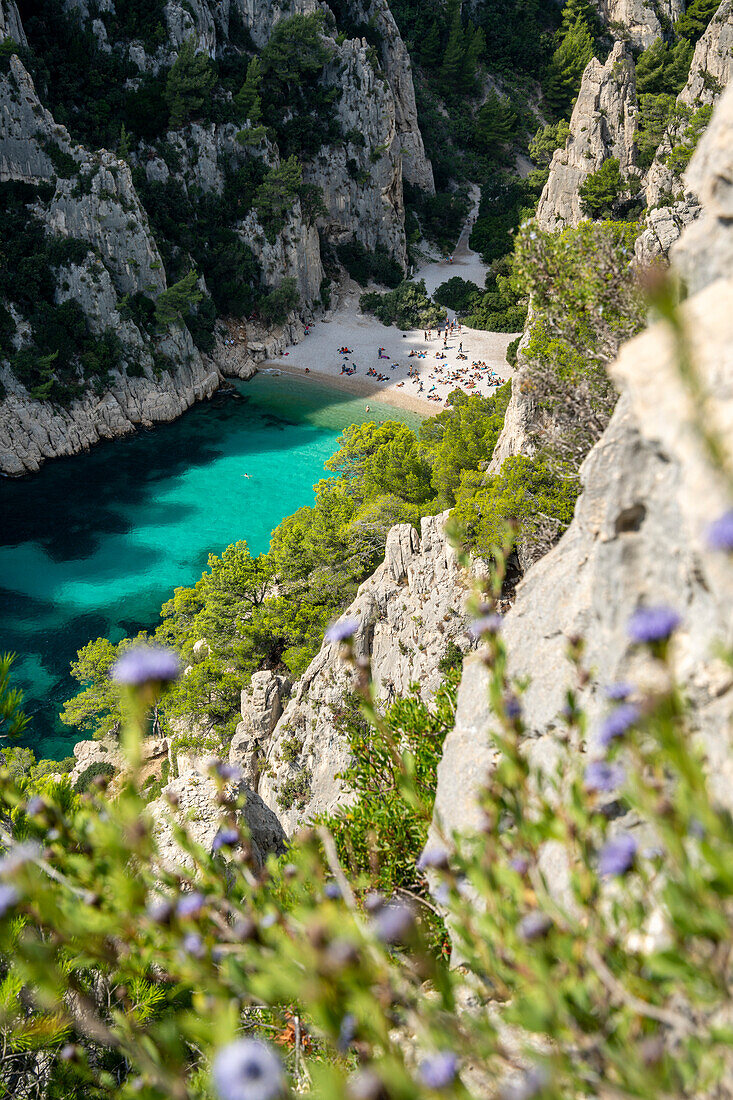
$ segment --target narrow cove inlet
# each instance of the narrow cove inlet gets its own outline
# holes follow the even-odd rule
[[[323,465],[334,451],[343,428],[360,421],[397,419],[416,427],[419,417],[371,399],[367,400],[321,383],[285,375],[259,374],[251,382],[238,384],[236,396],[218,395],[209,403],[196,406],[175,422],[113,442],[101,444],[85,455],[51,462],[32,478],[0,481],[0,613],[3,649],[17,653],[16,682],[26,691],[25,710],[33,717],[27,742],[38,758],[60,759],[70,754],[78,734],[58,721],[59,710],[77,687],[68,671],[79,647],[101,635],[114,641],[158,625],[160,606],[178,586],[194,583],[205,569],[209,553],[218,553],[235,540],[246,539],[253,555],[267,550],[272,529],[286,516],[313,500],[313,485],[327,473]]]

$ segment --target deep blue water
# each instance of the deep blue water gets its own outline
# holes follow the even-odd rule
[[[90,453],[52,462],[31,478],[0,481],[0,624],[0,649],[18,653],[14,681],[26,691],[25,710],[34,717],[25,740],[40,757],[60,758],[70,754],[78,734],[59,723],[58,712],[77,687],[68,670],[77,650],[90,639],[104,635],[113,641],[158,624],[160,607],[176,587],[193,583],[206,567],[209,555],[244,537],[255,554],[268,549],[271,531],[283,518],[313,500],[313,484],[327,472],[323,469],[344,426],[367,419],[400,419],[416,426],[419,418],[369,399],[371,413],[365,414],[365,400],[308,379],[261,374],[237,387],[239,398],[220,396],[194,407],[176,422],[95,447]]]

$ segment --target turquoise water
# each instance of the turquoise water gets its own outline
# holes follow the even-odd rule
[[[69,675],[69,664],[85,641],[103,634],[113,641],[158,623],[160,606],[177,586],[193,583],[205,568],[209,552],[219,553],[231,542],[245,538],[254,554],[268,549],[271,531],[283,518],[313,500],[313,484],[326,473],[324,466],[345,426],[368,419],[400,419],[416,427],[419,417],[369,399],[371,413],[365,413],[365,400],[308,379],[261,374],[238,386],[235,397],[219,396],[190,410],[176,422],[98,446],[87,454],[50,463],[32,478],[0,481],[0,624],[0,649],[18,653],[14,680],[26,690],[26,711],[34,716],[26,741],[40,757],[61,758],[70,753],[78,736],[58,721],[58,712],[77,687]]]

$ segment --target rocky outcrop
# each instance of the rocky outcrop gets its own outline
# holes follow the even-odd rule
[[[733,75],[733,0],[722,0],[716,13],[696,46],[687,81],[677,100],[678,108],[689,115],[702,107],[714,105]],[[681,202],[689,206],[695,203],[695,195],[668,163],[673,146],[689,144],[693,139],[687,135],[686,122],[680,122],[668,133],[661,143],[644,183],[647,204],[651,211],[669,196],[674,196],[677,204]]]
[[[210,852],[215,837],[220,827],[221,809],[217,800],[218,788],[212,779],[190,770],[186,775],[173,780],[164,787],[162,796],[148,805],[148,811],[154,822],[154,833],[161,862],[165,868],[172,872],[181,867],[191,868],[194,862],[181,848],[174,836],[176,827],[184,827],[194,842]],[[285,836],[277,818],[256,793],[240,782],[228,785],[229,794],[244,799],[243,809],[236,812],[237,825],[248,836],[252,859],[256,867],[261,867],[269,854],[282,854],[285,850]]]
[[[252,675],[250,692],[241,692],[241,711],[242,721],[238,724],[230,746],[229,760],[232,765],[239,766],[247,783],[256,787],[261,762],[268,742],[282,713],[283,703],[292,686],[290,680],[265,669]]]
[[[10,38],[19,44],[23,45],[27,45],[25,34],[15,1],[16,0],[0,0],[0,41],[6,38]]]
[[[600,16],[615,36],[629,42],[635,46],[645,49],[657,39],[665,36],[673,24],[685,11],[685,0],[595,0]]]
[[[422,519],[420,536],[410,525],[398,525],[389,532],[384,563],[363,583],[345,616],[360,621],[353,643],[355,659],[370,659],[375,689],[384,703],[408,692],[415,682],[426,700],[432,696],[443,678],[438,666],[450,643],[466,652],[471,646],[463,606],[467,580],[445,536],[446,514]],[[277,815],[290,836],[301,821],[345,803],[346,798],[337,776],[349,762],[349,750],[338,721],[348,709],[348,698],[354,688],[355,669],[343,660],[339,643],[325,643],[300,680],[294,686],[292,695],[267,742],[262,739],[265,750],[257,791]]]
[[[684,229],[694,221],[699,214],[700,208],[696,197],[689,193],[685,198],[667,206],[653,207],[646,216],[646,227],[637,240],[635,246],[635,256],[641,264],[647,265],[660,259],[669,261],[670,251]]]
[[[712,280],[721,270],[710,266],[706,251],[731,234],[730,187],[733,176],[733,144],[730,140],[733,93],[723,100],[690,169],[706,205],[705,216],[683,238],[687,274],[699,269],[699,291],[681,307],[706,396],[703,408],[696,409],[682,380],[669,330],[660,324],[625,345],[611,370],[622,394],[610,425],[582,467],[583,489],[572,524],[555,548],[531,569],[518,587],[515,605],[506,617],[501,631],[507,648],[510,674],[529,682],[522,700],[527,752],[540,768],[549,767],[563,750],[559,732],[566,690],[576,676],[567,657],[568,638],[585,637],[584,664],[594,672],[578,697],[589,718],[591,735],[607,708],[603,687],[618,680],[631,681],[642,693],[659,675],[645,654],[632,646],[625,629],[630,616],[640,605],[665,604],[675,608],[684,620],[674,639],[673,656],[677,675],[690,702],[692,723],[707,757],[713,794],[733,810],[732,684],[729,667],[717,656],[717,645],[733,643],[730,609],[733,603],[733,565],[729,557],[712,551],[706,544],[706,528],[730,503],[719,472],[712,468],[696,425],[701,418],[727,442],[733,437],[733,277]],[[492,718],[486,693],[488,671],[479,659],[467,662],[460,691],[455,728],[448,736],[438,775],[434,834],[471,831],[478,827],[477,795],[493,765]],[[722,254],[731,257],[729,241]]]
[[[96,764],[110,764],[116,773],[125,767],[125,757],[118,738],[113,734],[97,740],[85,740],[76,743],[73,752],[76,762],[69,775],[72,786],[89,767]],[[143,768],[149,768],[168,760],[169,748],[167,739],[158,737],[148,737],[143,740],[141,750],[141,759]]]
[[[683,277],[690,292],[695,293],[719,279],[729,276],[733,268],[733,156],[733,84],[721,99],[712,123],[702,138],[685,177],[686,187],[700,197],[704,213],[686,232],[673,251],[674,260]]]
[[[570,122],[570,132],[564,149],[556,151],[551,162],[549,178],[541,196],[537,214],[538,225],[544,230],[555,230],[577,225],[583,218],[579,189],[591,173],[597,171],[606,159],[613,157],[618,159],[622,175],[635,171],[636,155],[635,144],[637,107],[634,63],[624,44],[617,41],[605,65],[593,57],[586,68]]]

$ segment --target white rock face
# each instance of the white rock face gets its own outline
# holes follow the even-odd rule
[[[733,101],[733,85],[730,85],[719,103],[712,123],[701,139],[693,159],[685,176],[686,187],[699,196],[704,212],[702,217],[688,229],[673,251],[675,263],[684,276],[690,291],[694,293],[720,278],[728,277],[733,270],[733,235],[730,230],[733,219]]]
[[[117,306],[122,296],[142,292],[153,297],[166,288],[164,267],[126,163],[105,150],[94,153],[76,145],[39,101],[31,78],[17,57],[12,57],[8,76],[0,80],[0,181],[55,182],[53,198],[36,209],[51,233],[87,241],[97,254],[66,272],[57,301],[78,300],[96,334],[112,328],[123,344],[123,373],[103,396],[88,394],[65,410],[33,401],[0,364],[8,396],[0,405],[0,471],[15,474],[35,470],[44,459],[76,452],[96,442],[160,420],[170,420],[216,389],[223,373],[248,378],[262,359],[298,337],[297,321],[242,347],[241,342],[218,342],[214,363],[202,359],[184,326],[174,326],[158,348],[172,360],[172,370],[155,377],[150,336],[120,316]],[[360,135],[359,144],[325,148],[304,169],[304,179],[322,187],[329,213],[318,227],[307,223],[297,198],[283,229],[270,241],[253,211],[236,229],[259,262],[267,288],[293,277],[305,308],[319,300],[323,275],[318,228],[335,241],[355,237],[371,250],[378,245],[406,265],[402,176],[431,193],[435,187],[419,129],[409,57],[386,0],[351,0],[350,20],[376,31],[380,40],[379,62],[361,38],[337,42],[330,8],[316,0],[293,0],[275,4],[268,0],[167,0],[165,11],[168,40],[151,56],[140,43],[129,47],[129,56],[143,73],[156,73],[173,60],[182,43],[194,34],[198,47],[215,59],[226,43],[235,18],[262,47],[279,21],[295,14],[325,13],[324,40],[333,55],[325,77],[342,93],[334,106],[343,129]],[[266,140],[256,152],[238,144],[235,124],[194,124],[166,136],[182,165],[176,177],[184,189],[223,194],[226,165],[237,167],[256,154],[271,168],[278,165],[278,153]],[[0,36],[26,41],[14,0],[0,0]],[[152,146],[142,158],[148,180],[165,183],[171,172]],[[51,144],[79,167],[73,178],[57,178],[58,169],[48,151]],[[86,0],[67,0],[83,20],[91,21],[95,11],[113,11],[112,0],[91,6]],[[121,50],[121,44],[108,41],[103,22],[94,18],[92,28],[104,50]]]
[[[438,666],[450,641],[466,652],[471,646],[463,608],[466,580],[445,537],[446,514],[422,520],[420,537],[410,525],[398,525],[389,532],[385,561],[360,588],[355,600],[344,615],[359,619],[360,627],[354,639],[355,656],[370,658],[375,688],[385,702],[408,692],[411,684],[417,682],[426,701],[434,694],[442,678]],[[347,801],[336,775],[349,763],[349,752],[336,720],[354,683],[354,671],[341,660],[339,644],[325,643],[301,679],[294,686],[293,693],[265,747],[265,761],[257,789],[267,805],[278,815],[288,836],[304,821]],[[285,811],[280,802],[285,784],[301,781],[304,797]]]
[[[174,838],[174,828],[177,824],[187,829],[190,837],[209,852],[220,825],[221,809],[217,802],[217,787],[213,780],[192,771],[167,784],[161,797],[148,805],[148,811],[154,822],[154,833],[162,864],[172,872],[181,867],[191,868],[192,863],[189,856],[183,852]],[[238,825],[249,833],[249,841],[255,866],[261,867],[270,853],[281,854],[285,849],[285,838],[277,818],[264,804],[257,794],[240,783],[233,791],[246,797],[245,807],[239,815]],[[176,803],[175,809],[171,804],[171,795]]]
[[[666,28],[675,22],[685,11],[685,0],[596,0],[601,18],[617,37],[626,39],[635,46],[645,49],[664,34]]]
[[[632,647],[625,630],[629,617],[640,605],[666,604],[677,609],[684,619],[672,649],[677,674],[690,700],[693,724],[706,752],[713,794],[729,809],[733,808],[733,691],[728,670],[715,654],[716,643],[732,644],[733,568],[729,558],[706,548],[706,528],[730,503],[718,472],[712,469],[696,429],[693,408],[679,375],[668,330],[659,324],[625,345],[611,371],[623,393],[609,427],[582,467],[583,490],[571,526],[556,547],[527,572],[503,628],[511,674],[531,681],[522,701],[529,753],[538,765],[550,765],[562,748],[556,735],[567,688],[575,676],[566,655],[568,637],[579,634],[586,638],[585,665],[595,673],[579,699],[589,716],[591,734],[607,708],[603,687],[622,678],[645,688],[655,676],[645,655]],[[471,661],[463,674],[455,729],[448,736],[439,772],[435,823],[448,833],[477,828],[476,795],[493,764],[486,672],[480,661]],[[733,280],[729,263],[727,277],[712,281],[684,304],[683,312],[707,398],[702,416],[728,443],[733,437]],[[715,276],[705,252],[731,233],[732,220],[721,215],[733,176],[733,143],[729,140],[733,103],[729,94],[719,106],[704,143],[690,166],[702,195],[714,197],[709,210],[683,240],[687,272],[699,267],[702,283]]]
[[[607,158],[618,158],[622,176],[635,167],[636,157],[635,145],[637,110],[635,71],[633,61],[624,44],[617,41],[605,65],[592,58],[583,75],[581,87],[570,121],[570,132],[564,149],[555,151],[550,168],[550,175],[542,194],[537,213],[538,224],[542,230],[557,230],[569,226],[577,226],[583,218],[579,189],[591,173],[597,171]]]
[[[10,38],[19,44],[23,45],[27,45],[26,37],[22,25],[15,0],[0,0],[0,41],[6,38]]]
[[[733,0],[722,0],[721,4],[695,49],[687,82],[677,100],[678,104],[694,110],[702,106],[714,104],[733,76]],[[655,207],[665,195],[673,195],[680,201],[687,203],[695,201],[695,196],[678,176],[664,162],[672,151],[675,135],[670,133],[662,142],[644,183],[647,205],[651,208]]]

